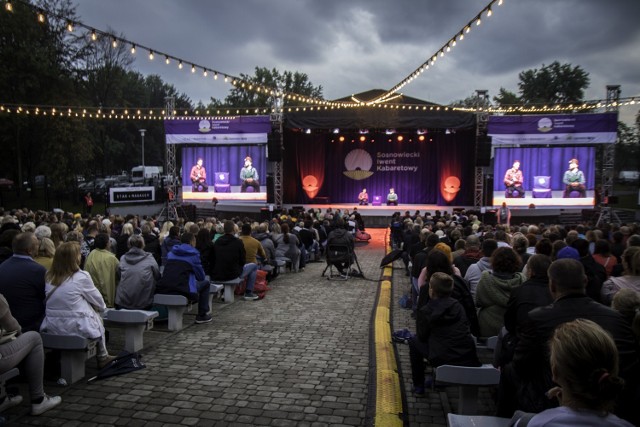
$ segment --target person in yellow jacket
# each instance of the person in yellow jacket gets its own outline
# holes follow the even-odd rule
[[[108,308],[113,308],[115,304],[115,298],[117,279],[117,271],[119,262],[115,255],[109,250],[110,242],[109,236],[105,233],[99,233],[95,238],[95,249],[91,251],[86,260],[85,265],[85,269],[90,275],[96,287],[100,292]]]

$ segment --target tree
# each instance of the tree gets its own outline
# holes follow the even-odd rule
[[[616,159],[616,170],[640,170],[640,132],[638,128],[629,126],[624,123],[619,121],[618,124],[618,142],[616,146],[615,161]]]
[[[543,65],[541,69],[533,69],[524,71],[519,74],[520,81],[518,85],[521,102],[528,104],[542,104],[575,103],[583,101],[584,91],[589,85],[590,80],[588,74],[579,66],[571,66],[571,64],[561,64],[557,61],[547,66]]]
[[[514,93],[502,87],[501,87],[498,95],[493,98],[496,103],[501,107],[513,105],[518,105],[522,102],[520,98]]]
[[[478,107],[487,108],[491,106],[490,100],[488,97],[484,98],[480,98],[475,94],[473,94],[464,99],[460,100],[453,101],[449,106],[456,107],[467,108],[474,109]]]
[[[277,88],[287,93],[294,93],[309,97],[322,98],[322,86],[314,86],[309,80],[307,74],[296,72],[286,71],[281,73],[276,69],[269,70],[265,67],[256,67],[254,76],[242,74],[240,76],[242,81],[255,85],[259,85],[270,88]],[[272,106],[273,102],[273,96],[269,93],[261,93],[236,87],[231,89],[230,93],[225,99],[224,105],[217,105],[214,99],[210,107],[214,108],[220,108],[226,106],[234,108],[267,108]],[[285,98],[285,105],[291,105],[300,102]]]

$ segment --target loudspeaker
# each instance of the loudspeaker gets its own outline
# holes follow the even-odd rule
[[[485,167],[490,166],[491,158],[491,137],[487,136],[480,136],[477,138],[476,149],[476,166],[480,166]]]
[[[278,131],[273,131],[268,134],[267,147],[267,157],[269,161],[277,162],[282,161],[282,142],[281,133]]]
[[[274,193],[274,179],[273,175],[267,175],[266,181],[267,189],[267,203],[274,203],[274,198],[275,200]]]

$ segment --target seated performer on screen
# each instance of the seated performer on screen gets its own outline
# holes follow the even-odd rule
[[[368,200],[369,202],[368,195],[366,188],[363,188],[361,192],[360,192],[358,196],[359,204],[362,205],[368,205]]]
[[[389,206],[393,205],[397,206],[398,204],[398,196],[395,192],[394,188],[390,188],[389,193],[387,196],[387,205]]]
[[[566,198],[570,197],[570,193],[573,191],[576,191],[580,193],[580,197],[586,197],[586,193],[585,180],[584,174],[579,168],[579,163],[577,159],[574,158],[569,161],[569,169],[564,174],[563,179],[563,183],[566,185],[563,197]]]
[[[260,192],[260,188],[258,180],[259,176],[257,171],[252,165],[252,161],[251,157],[247,156],[244,160],[244,166],[241,170],[240,175],[241,183],[241,192],[246,192],[247,187],[253,187],[255,192]]]
[[[190,177],[192,184],[192,188],[194,192],[208,192],[208,186],[206,182],[206,170],[203,164],[203,158],[198,158],[196,163],[191,170]]]
[[[506,189],[506,197],[514,197],[513,192],[517,190],[519,197],[525,197],[525,192],[522,186],[523,182],[523,172],[519,169],[520,165],[520,160],[514,160],[512,167],[506,171],[504,178],[504,182]]]

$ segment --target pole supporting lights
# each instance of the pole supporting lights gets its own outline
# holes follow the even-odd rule
[[[142,165],[144,168],[145,164],[145,160],[144,145],[144,138],[146,130],[147,129],[140,129],[139,131],[141,135],[142,151]]]

